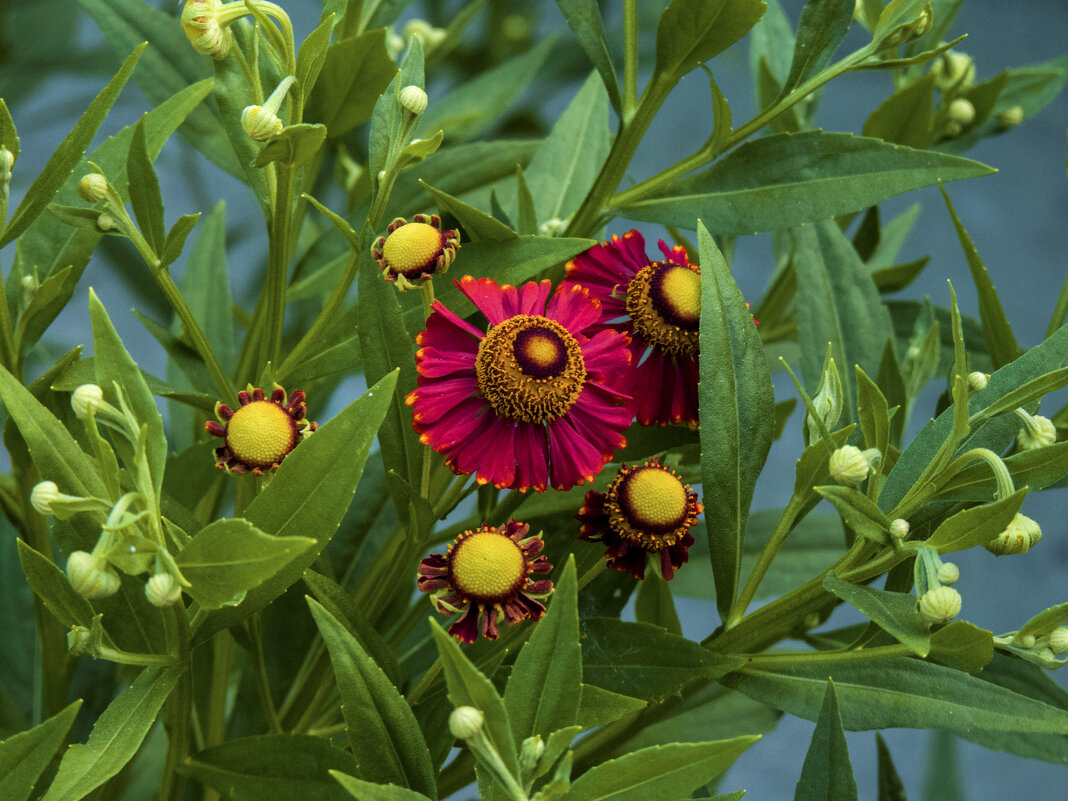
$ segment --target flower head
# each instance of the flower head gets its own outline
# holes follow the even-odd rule
[[[651,262],[646,255],[644,238],[633,229],[622,236],[589,249],[567,263],[566,281],[584,286],[601,305],[600,326],[630,335],[631,367],[624,375],[620,389],[633,397],[629,404],[640,424],[664,426],[681,422],[695,429],[698,423],[698,403],[697,398],[700,308],[700,268],[688,262],[685,249],[679,246],[669,248],[663,240],[658,243],[665,260]]]
[[[431,594],[431,601],[438,611],[446,615],[460,614],[461,618],[450,626],[449,633],[468,643],[475,641],[480,634],[489,639],[497,638],[501,619],[512,625],[524,619],[539,620],[546,608],[541,601],[553,591],[550,579],[533,580],[532,574],[548,574],[553,567],[541,553],[544,544],[539,535],[528,536],[529,525],[513,520],[497,528],[484,524],[477,529],[464,532],[451,544],[445,554],[432,554],[421,561],[419,568],[418,589]]]
[[[216,404],[215,411],[220,422],[208,421],[204,427],[208,433],[224,438],[225,443],[214,450],[218,468],[233,473],[252,473],[259,476],[276,469],[282,460],[301,440],[317,428],[317,423],[306,420],[305,393],[298,389],[288,396],[285,390],[276,385],[269,399],[262,389],[249,387],[250,391],[238,392],[240,405],[237,411],[222,403]]]
[[[561,490],[592,479],[625,441],[623,434],[632,416],[622,405],[627,398],[605,383],[627,366],[627,337],[607,329],[588,336],[587,331],[600,316],[598,306],[581,286],[560,286],[550,299],[551,282],[529,283],[520,288],[466,276],[456,285],[488,319],[490,326],[485,333],[435,302],[425,330],[417,336],[418,387],[405,398],[413,408],[413,425],[422,442],[443,453],[450,468],[458,474],[477,472],[475,480],[502,488],[544,491],[549,485]]]
[[[703,509],[695,493],[669,468],[659,463],[658,457],[653,457],[640,466],[631,469],[624,464],[604,494],[592,490],[586,493],[583,505],[576,517],[582,523],[580,539],[605,543],[608,566],[621,571],[628,571],[638,579],[644,579],[647,560],[665,580],[673,579],[674,571],[688,560],[688,549],[695,541],[690,531]]]
[[[385,278],[396,283],[399,289],[405,290],[431,279],[434,274],[445,272],[452,262],[460,245],[459,231],[451,229],[441,230],[441,218],[437,215],[416,214],[410,224],[403,218],[395,218],[387,228],[387,235],[376,240],[372,247],[372,255],[380,267]]]

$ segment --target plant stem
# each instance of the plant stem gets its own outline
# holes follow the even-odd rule
[[[859,661],[909,655],[913,653],[909,647],[901,643],[895,643],[890,645],[867,648],[825,651],[761,654],[748,657],[747,668],[758,669],[774,668],[779,669],[795,666],[802,666],[807,663],[842,662]]]
[[[250,620],[244,625],[251,643],[251,654],[253,658],[258,693],[270,733],[279,733],[283,731],[272,697],[263,656],[261,629],[259,613],[255,613]]]
[[[290,250],[291,209],[294,168],[276,162],[277,172],[277,186],[275,191],[271,223],[268,228],[268,268],[266,284],[264,290],[266,301],[261,310],[263,328],[261,332],[260,351],[260,363],[254,367],[258,371],[268,363],[277,364],[281,348],[285,312],[287,275]]]
[[[629,118],[635,107],[637,95],[638,40],[639,36],[638,13],[638,0],[623,0],[624,73],[624,81],[622,103],[622,111],[624,119]]]

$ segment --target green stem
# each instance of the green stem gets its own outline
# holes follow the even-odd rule
[[[271,223],[268,228],[268,270],[266,284],[264,289],[266,301],[261,310],[263,328],[261,334],[260,351],[261,357],[256,369],[260,369],[268,363],[277,364],[281,348],[286,303],[287,273],[290,251],[290,234],[291,210],[294,170],[291,166],[277,164],[277,186],[275,191]]]
[[[623,0],[624,71],[624,81],[622,103],[623,118],[629,117],[633,112],[637,97],[638,42],[639,34],[638,5],[637,0]]]
[[[258,612],[245,625],[246,632],[249,636],[256,677],[257,688],[270,733],[281,733],[283,729],[272,697],[263,654],[262,639]]]
[[[838,663],[859,661],[912,655],[912,650],[901,642],[895,644],[870,648],[807,652],[762,654],[748,657],[747,668],[758,669],[781,669],[813,663],[822,664],[828,662]]]
[[[184,763],[189,751],[192,708],[191,664],[189,645],[189,627],[187,613],[180,603],[163,611],[164,627],[168,654],[184,665],[184,669],[175,688],[164,707],[164,722],[168,737],[168,743],[158,796],[159,801],[179,801],[184,795],[186,779],[176,771]]]

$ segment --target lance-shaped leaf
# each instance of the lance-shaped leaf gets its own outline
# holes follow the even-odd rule
[[[67,179],[73,169],[77,165],[131,74],[147,43],[142,43],[132,53],[105,87],[95,98],[54,152],[48,162],[27,191],[0,236],[0,248],[17,238],[44,209]]]
[[[72,724],[82,703],[79,698],[57,714],[29,730],[14,735],[0,742],[0,797],[8,801],[27,801],[38,779],[60,747]]]
[[[839,801],[854,801],[858,798],[857,789],[842,725],[834,683],[829,679],[817,722],[795,791],[794,801],[825,801],[830,798]]]
[[[874,502],[865,495],[850,487],[831,485],[815,487],[816,492],[833,504],[841,515],[843,520],[854,532],[875,542],[885,545],[890,544],[888,536],[890,521]]]
[[[843,133],[812,131],[763,137],[741,146],[707,170],[671,183],[655,195],[612,208],[618,215],[636,220],[686,226],[699,216],[711,232],[745,234],[776,230],[861,210],[904,192],[938,183],[990,174],[994,170],[977,162],[936,152],[893,145],[876,139]]]
[[[331,769],[330,774],[339,785],[347,791],[347,797],[353,798],[359,801],[429,801],[426,796],[406,788],[363,781],[354,777]]]
[[[934,85],[934,75],[930,74],[901,88],[881,103],[868,117],[863,126],[863,135],[914,148],[924,148],[930,139],[933,119],[932,100]]]
[[[315,85],[308,99],[307,119],[325,124],[329,136],[338,138],[369,118],[378,98],[394,78],[396,69],[386,50],[385,43],[386,29],[377,29],[337,41],[327,49]]]
[[[843,581],[831,572],[823,580],[823,587],[851,605],[920,657],[927,656],[931,649],[930,625],[917,610],[916,598],[906,593],[891,592]]]
[[[929,658],[949,667],[970,673],[978,673],[990,662],[994,654],[993,634],[966,621],[957,620],[931,633]]]
[[[701,461],[706,525],[720,613],[725,616],[735,598],[740,568],[742,541],[755,484],[766,459],[774,431],[774,399],[766,357],[756,325],[722,255],[711,236],[698,221],[698,244],[703,270],[701,276],[700,369],[699,402],[703,448]]]
[[[180,773],[223,792],[227,801],[262,801],[266,799],[314,799],[318,801],[345,801],[349,795],[331,778],[330,771],[353,771],[356,765],[352,755],[322,737],[293,733],[283,733],[236,738],[205,749],[188,757],[179,769]]]
[[[888,748],[881,734],[876,732],[877,756],[878,801],[906,801],[904,788],[893,762]]]
[[[606,37],[598,3],[594,0],[556,0],[558,5],[574,35],[600,76],[612,105],[619,115],[622,108],[620,90],[608,41]]]
[[[701,63],[708,61],[744,36],[759,20],[766,7],[760,0],[672,0],[661,16],[657,27],[655,79],[660,78],[674,82]]]
[[[511,228],[494,217],[428,184],[421,182],[424,188],[437,202],[441,209],[455,217],[463,231],[465,238],[474,241],[486,239],[495,240],[516,238],[517,234]]]
[[[786,94],[826,67],[840,43],[845,36],[853,17],[855,5],[847,0],[810,0],[805,6],[800,17],[791,67],[787,78],[782,88],[782,95]]]
[[[153,724],[161,708],[181,676],[182,667],[145,668],[133,683],[110,703],[97,720],[86,744],[76,744],[69,747],[62,758],[57,773],[42,801],[79,801],[114,776],[134,757]]]
[[[324,125],[304,123],[285,127],[267,141],[256,157],[255,166],[261,168],[272,162],[276,162],[293,167],[299,167],[312,158],[322,145],[327,135],[327,129]]]
[[[329,652],[337,681],[349,744],[358,763],[358,775],[365,780],[408,787],[436,799],[436,781],[427,746],[411,708],[379,666],[342,624],[313,599],[306,598],[313,616]]]
[[[17,545],[19,558],[28,583],[49,610],[65,627],[82,626],[88,628],[94,616],[93,607],[87,599],[75,591],[61,569],[50,559],[32,548],[21,539],[17,539]]]
[[[162,253],[164,241],[164,208],[159,183],[148,151],[144,127],[145,117],[143,116],[134,127],[126,165],[130,202],[140,231],[157,256]]]
[[[938,549],[942,553],[964,550],[972,547],[985,545],[1006,529],[1022,505],[1028,489],[1022,488],[1009,496],[990,503],[965,509],[955,514],[943,522],[927,540],[927,544]]]

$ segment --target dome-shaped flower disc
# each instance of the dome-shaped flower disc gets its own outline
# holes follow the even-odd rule
[[[576,518],[582,523],[580,539],[604,542],[609,566],[621,571],[630,571],[637,579],[644,579],[647,560],[666,581],[673,577],[674,571],[688,560],[688,547],[695,542],[690,530],[703,509],[695,493],[669,468],[660,464],[656,456],[634,469],[623,465],[605,493],[589,491]]]
[[[477,529],[462,533],[449,547],[445,554],[432,554],[421,561],[419,568],[418,589],[431,594],[431,602],[442,615],[462,615],[449,629],[449,633],[466,642],[474,642],[480,633],[489,639],[497,638],[501,619],[512,625],[524,619],[538,620],[546,610],[542,602],[552,591],[552,582],[547,579],[533,580],[532,575],[549,573],[553,567],[541,553],[544,544],[539,535],[529,536],[529,525],[512,520],[496,528],[485,524]]]
[[[423,442],[446,456],[446,463],[458,474],[475,472],[478,483],[492,482],[498,488],[545,491],[550,484],[560,490],[591,480],[625,441],[623,434],[633,415],[622,405],[628,398],[608,385],[628,365],[627,336],[606,329],[589,336],[587,330],[600,317],[598,306],[581,286],[560,287],[550,298],[550,282],[529,283],[520,288],[466,276],[456,284],[489,321],[489,329],[485,332],[456,316],[439,302],[435,302],[425,330],[417,336],[418,387],[405,398],[413,408],[413,426]]]
[[[698,375],[700,304],[700,268],[689,263],[684,247],[667,247],[663,239],[658,243],[665,261],[650,261],[646,255],[644,238],[633,230],[593,247],[568,262],[565,283],[575,283],[588,289],[591,297],[601,303],[600,326],[630,334],[631,364],[619,388],[633,397],[629,405],[641,425],[684,423],[692,429],[698,425],[697,383]]]
[[[372,247],[372,254],[387,280],[395,282],[399,289],[405,290],[431,279],[433,275],[447,270],[460,246],[458,230],[442,230],[440,216],[416,214],[411,223],[402,218],[395,218],[387,228],[387,236],[377,238]]]
[[[268,400],[264,391],[258,388],[238,393],[240,405],[236,411],[223,403],[216,404],[216,412],[219,422],[209,421],[204,425],[207,432],[224,439],[223,445],[215,449],[217,468],[236,473],[252,473],[261,477],[267,471],[274,471],[287,454],[305,437],[317,429],[317,424],[306,420],[305,392],[297,390],[289,398],[283,388],[276,386]]]

